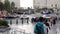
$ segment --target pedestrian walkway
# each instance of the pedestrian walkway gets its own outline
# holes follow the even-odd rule
[[[17,25],[11,25],[9,26],[15,30],[19,30],[17,32],[21,30],[22,30],[27,33],[34,34],[34,32],[33,32],[35,24],[29,23],[30,24],[25,24],[21,25],[23,24]],[[60,23],[58,21],[57,24],[52,27],[48,34],[60,34]],[[16,32],[14,33],[16,34]],[[19,34],[18,32],[17,34]],[[0,34],[1,34],[1,33],[0,32]]]
[[[49,33],[50,34],[60,34],[60,21],[56,22],[56,25],[53,26]]]
[[[11,25],[10,24],[11,28],[20,29],[25,30],[26,33],[29,33],[34,34],[33,29],[34,31],[34,24],[30,23],[29,24],[17,25]]]
[[[11,25],[13,29],[14,27],[17,28],[24,29],[25,31],[29,33],[34,34],[33,29],[34,31],[34,24],[30,23],[29,24],[19,25]],[[57,24],[52,27],[51,26],[51,31],[50,29],[48,34],[60,34],[59,31],[60,33],[60,23],[58,21]]]
[[[51,29],[48,34],[56,34],[57,31],[56,30],[57,28],[55,24],[52,28],[51,26]]]

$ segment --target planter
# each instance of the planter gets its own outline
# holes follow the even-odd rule
[[[0,20],[0,26],[2,26],[9,27],[8,22],[9,21],[4,20]]]
[[[10,27],[0,26],[0,32],[4,32],[10,30],[11,28]]]
[[[9,26],[7,21],[5,20],[0,20],[0,32],[4,32],[11,29]]]

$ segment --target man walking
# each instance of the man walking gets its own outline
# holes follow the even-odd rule
[[[44,30],[43,21],[43,17],[40,17],[39,20],[39,22],[37,22],[34,29],[34,33],[37,34],[44,34]]]

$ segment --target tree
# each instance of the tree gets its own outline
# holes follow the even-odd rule
[[[0,2],[0,10],[3,10],[3,4],[4,3]]]
[[[29,10],[32,8],[28,7],[28,11]]]
[[[15,8],[15,3],[13,2],[12,1],[11,6],[12,9]]]
[[[8,11],[9,11],[10,7],[10,3],[9,0],[5,0],[4,3],[4,9]]]

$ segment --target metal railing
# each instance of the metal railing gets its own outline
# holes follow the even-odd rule
[[[9,25],[11,25],[16,24],[14,25],[22,24],[26,23],[29,24],[29,18],[21,18],[17,19],[5,19],[3,20],[7,20]]]
[[[0,32],[0,34],[32,34],[27,32],[26,31],[26,30],[18,28],[12,28],[8,31],[2,32]],[[11,25],[16,24],[14,25],[22,24],[26,23],[29,24],[29,18],[24,19],[22,18],[20,19],[5,19],[3,20],[7,20],[9,25]]]

